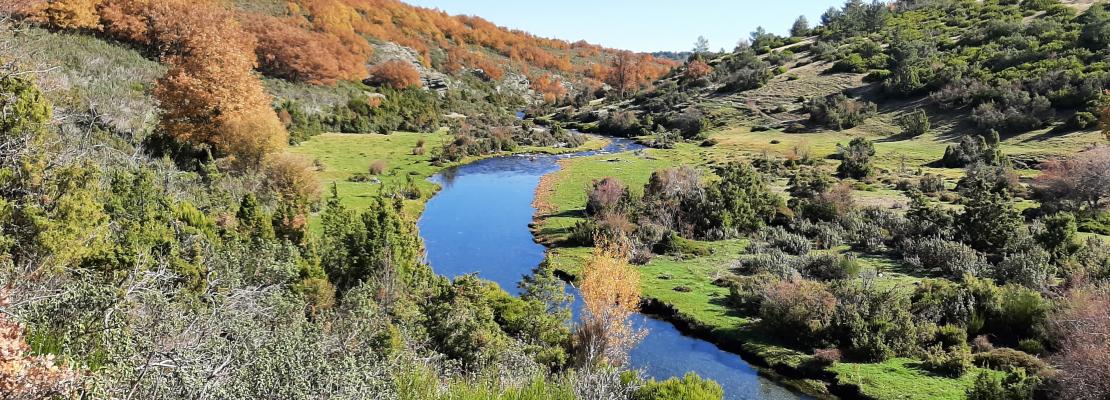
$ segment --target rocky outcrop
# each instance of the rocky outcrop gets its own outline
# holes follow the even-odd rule
[[[420,61],[420,55],[413,49],[390,42],[383,43],[374,45],[374,55],[370,64],[375,65],[386,61],[395,60],[400,60],[411,64],[417,71],[420,75],[423,87],[444,94],[449,88],[453,87],[454,83],[449,76],[433,69],[425,67]]]

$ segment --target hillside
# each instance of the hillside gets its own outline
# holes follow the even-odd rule
[[[1110,348],[1105,340],[1085,341],[1094,325],[1078,328],[1059,318],[1101,319],[1082,312],[1087,301],[1103,303],[1110,215],[1106,208],[1108,167],[1105,91],[1110,88],[1107,5],[1095,2],[922,0],[885,3],[853,1],[827,11],[815,27],[800,18],[786,38],[757,30],[731,52],[691,54],[678,69],[639,93],[550,109],[543,121],[634,138],[653,149],[564,161],[537,189],[536,238],[550,247],[548,261],[565,274],[578,277],[597,243],[621,243],[639,270],[646,307],[700,337],[739,353],[818,394],[877,399],[1085,398],[1093,394],[1072,385],[1103,380],[1082,377],[1094,361],[1073,351],[1080,340],[1102,355]],[[1062,234],[1069,250],[1059,252],[1059,242],[1044,241],[1049,230]]]
[[[1014,145],[1016,158],[1031,165],[1052,154],[1063,154],[1095,144],[1101,92],[1109,86],[1103,38],[1099,33],[1106,22],[1106,13],[1100,6],[1086,13],[1092,2],[1017,4],[946,1],[913,1],[879,7],[850,2],[846,9],[826,13],[820,26],[803,28],[795,38],[756,33],[733,53],[696,55],[682,68],[631,99],[600,103],[598,110],[633,111],[641,121],[648,115],[665,129],[684,130],[682,113],[700,116],[715,130],[749,126],[752,130],[801,134],[837,131],[850,135],[885,136],[893,140],[921,140],[917,135],[934,135],[924,142],[957,143],[965,135],[998,132],[1005,145]],[[928,117],[930,129],[907,134],[899,122],[920,110]],[[589,106],[573,112],[563,111],[584,122],[598,119],[599,113]],[[640,123],[630,130],[649,134],[655,127]],[[844,100],[832,100],[836,94],[848,95]]]

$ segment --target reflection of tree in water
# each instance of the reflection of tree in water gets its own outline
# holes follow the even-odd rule
[[[457,178],[459,174],[459,167],[454,166],[445,169],[440,172],[440,178],[442,185],[445,189],[451,187]]]

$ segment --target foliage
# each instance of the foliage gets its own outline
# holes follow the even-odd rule
[[[412,65],[402,60],[390,60],[375,66],[370,72],[371,75],[370,82],[380,86],[388,86],[397,89],[402,89],[421,85],[420,75]]]
[[[779,196],[771,191],[761,174],[751,166],[745,163],[731,163],[717,169],[716,174],[721,178],[711,183],[706,189],[705,195],[707,208],[704,212],[706,217],[700,220],[703,225],[698,229],[705,237],[730,237],[742,232],[753,232],[772,219],[783,202]]]
[[[842,94],[835,94],[827,97],[810,99],[804,104],[804,110],[810,114],[809,120],[813,123],[825,126],[832,129],[839,130],[851,128],[861,124],[868,118],[876,112],[876,106],[872,103],[851,99]]]
[[[681,378],[671,378],[661,382],[651,380],[638,389],[632,396],[632,400],[719,400],[723,398],[724,392],[720,385],[710,380],[705,380],[692,373],[688,373]]]
[[[837,167],[837,173],[844,178],[853,178],[860,179],[871,175],[871,157],[875,156],[875,151],[873,143],[865,138],[858,137],[853,139],[848,146],[837,145],[837,151],[842,163]]]
[[[908,137],[915,137],[929,132],[931,128],[930,122],[927,114],[921,109],[917,109],[901,117],[897,121],[898,125],[902,128],[902,134]]]
[[[983,370],[977,375],[974,386],[967,391],[967,400],[1024,400],[1033,398],[1035,390],[1039,382],[1039,378],[1027,376],[1024,370],[1016,370],[1006,374],[1002,377]]]
[[[1096,288],[1084,288],[1070,291],[1062,301],[1060,309],[1051,315],[1049,324],[1059,349],[1050,360],[1060,371],[1057,377],[1060,383],[1058,396],[1080,398],[1094,398],[1106,396],[1110,391],[1110,384],[1107,378],[1110,343],[1107,339],[1110,332],[1110,301],[1104,290]]]
[[[836,311],[837,300],[821,283],[800,279],[790,279],[770,283],[764,289],[760,303],[759,314],[764,324],[773,331],[785,337],[804,342],[821,338],[832,323],[833,317]]]
[[[1106,200],[1110,198],[1110,184],[1107,180],[1110,175],[1110,147],[1102,146],[1081,153],[1071,158],[1060,160],[1050,160],[1043,165],[1041,175],[1037,177],[1037,185],[1043,194],[1043,198],[1050,203],[1057,204],[1066,209],[1095,211],[1102,208]]]
[[[1023,220],[1013,204],[1012,200],[1006,192],[999,193],[985,188],[971,188],[969,193],[964,196],[964,211],[957,220],[959,228],[965,242],[977,250],[986,252],[999,250],[1007,247],[1014,241],[1022,226]]]
[[[76,392],[78,376],[72,368],[56,361],[54,355],[33,355],[26,341],[24,326],[7,313],[0,313],[0,389],[7,398],[20,399],[61,398],[72,396]],[[0,292],[0,308],[7,309],[10,305],[8,288]]]
[[[907,264],[922,271],[957,279],[961,279],[966,273],[975,276],[985,273],[989,266],[983,256],[974,249],[962,243],[950,241],[939,237],[928,237],[912,241],[906,245],[903,251]]]
[[[255,49],[259,71],[267,75],[289,80],[314,84],[333,85],[342,80],[352,81],[361,79],[367,76],[366,60],[369,56],[370,48],[364,44],[360,46],[349,46],[339,37],[332,33],[308,30],[301,27],[297,18],[280,18],[257,14],[248,14],[240,17],[245,29],[257,38],[258,45]]]
[[[576,353],[580,365],[606,364],[621,365],[626,362],[631,348],[642,339],[644,333],[633,326],[630,317],[638,310],[640,299],[639,275],[621,255],[622,251],[605,248],[606,244],[600,245],[584,268],[580,280],[579,289],[584,303],[583,314],[576,331]]]
[[[400,204],[380,196],[372,208],[359,213],[347,209],[340,204],[334,185],[322,219],[324,235],[321,245],[321,257],[330,281],[334,283],[341,293],[372,279],[396,280],[413,286],[427,279],[427,267],[419,264],[421,255],[419,239],[414,226],[400,214]]]
[[[146,6],[146,26],[141,29],[154,33],[149,40],[158,47],[170,69],[157,83],[153,92],[163,111],[159,125],[162,130],[176,140],[196,146],[209,147],[216,156],[231,156],[246,165],[257,165],[266,155],[283,147],[287,139],[287,133],[270,106],[271,101],[252,71],[255,64],[253,53],[255,43],[229,12],[213,7],[195,7],[183,1],[154,2]]]

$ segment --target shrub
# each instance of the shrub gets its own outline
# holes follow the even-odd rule
[[[961,345],[951,346],[946,349],[938,345],[933,346],[926,350],[926,354],[922,364],[922,367],[930,371],[946,376],[955,378],[964,375],[972,366],[972,357],[969,348],[966,343]]]
[[[909,137],[915,137],[921,135],[930,131],[931,127],[928,115],[921,109],[916,109],[912,112],[904,115],[897,119],[897,123],[902,129],[902,134]]]
[[[839,176],[846,178],[863,178],[868,176],[872,173],[871,158],[875,153],[874,145],[868,140],[864,138],[859,137],[852,139],[848,146],[837,145],[837,150],[841,163],[836,170]]]
[[[782,199],[771,190],[761,174],[750,165],[745,163],[731,163],[715,170],[720,179],[710,184],[706,189],[703,216],[697,220],[699,233],[706,237],[730,237],[742,232],[749,232],[757,230],[774,217],[783,203]]]
[[[813,353],[813,357],[820,363],[824,365],[831,365],[841,361],[842,357],[841,350],[834,348],[827,348],[825,349],[816,349]]]
[[[790,338],[796,338],[802,342],[819,339],[831,323],[836,308],[837,300],[822,284],[802,279],[792,279],[770,284],[763,293],[760,308],[761,321],[773,331]]]
[[[373,67],[370,71],[370,75],[369,82],[375,85],[382,86],[386,86],[396,89],[403,89],[413,87],[417,87],[421,85],[421,78],[419,72],[409,63],[405,61],[396,59],[387,61]]]
[[[976,354],[974,357],[975,364],[981,367],[1004,371],[1020,368],[1030,373],[1035,374],[1047,369],[1048,365],[1043,361],[1033,355],[1020,351],[1008,348],[999,348]]]
[[[966,273],[976,277],[986,271],[989,266],[982,255],[970,247],[962,243],[949,241],[938,237],[928,237],[909,241],[904,250],[904,256],[907,263],[914,268],[930,273],[946,276],[955,279],[961,279]]]
[[[1033,244],[1024,249],[1006,254],[1002,260],[998,263],[995,269],[995,278],[1004,283],[1016,283],[1037,290],[1044,290],[1051,284],[1051,280],[1055,275],[1055,267],[1051,262],[1049,254],[1037,245]]]
[[[850,354],[861,359],[872,361],[882,361],[898,355],[908,355],[916,346],[917,329],[910,311],[908,297],[894,290],[881,290],[871,285],[853,282],[846,282],[836,287],[836,295],[838,303],[834,324],[832,339]]]
[[[306,158],[288,153],[280,153],[269,156],[263,166],[263,172],[269,189],[280,196],[283,200],[300,205],[307,205],[317,202],[320,197],[320,188],[315,173],[315,168]]]
[[[922,176],[918,183],[918,189],[923,193],[939,193],[946,190],[945,180],[939,175],[929,173]]]
[[[858,276],[860,269],[858,261],[852,256],[842,256],[831,253],[817,253],[803,256],[797,269],[806,276],[820,280],[836,280],[852,278]]]
[[[719,384],[713,381],[700,378],[697,374],[690,372],[680,378],[671,378],[661,382],[651,380],[638,389],[631,396],[631,400],[721,400],[725,394]]]
[[[370,175],[380,175],[386,171],[387,165],[384,160],[374,160],[370,165],[369,170]]]
[[[1098,118],[1093,114],[1089,112],[1078,112],[1068,119],[1067,125],[1075,129],[1086,129],[1089,127],[1093,127],[1098,123]]]
[[[615,178],[607,177],[600,180],[595,180],[590,191],[587,194],[587,199],[585,211],[588,216],[596,216],[607,213],[626,213],[632,206],[631,202],[632,200],[628,187]]]
[[[977,376],[974,385],[968,389],[966,395],[968,400],[1025,400],[1034,398],[1034,392],[1040,381],[1037,377],[1028,378],[1023,370],[1008,372],[1005,377],[1000,377],[987,371],[980,372]]]
[[[700,60],[695,60],[688,63],[683,74],[684,78],[690,81],[701,79],[712,73],[712,67]]]
[[[744,275],[730,278],[727,282],[729,290],[729,295],[728,299],[731,306],[746,314],[754,314],[758,313],[762,304],[764,290],[770,285],[780,280],[779,276],[764,272],[751,275]]]
[[[1105,290],[1089,288],[1071,290],[1061,299],[1059,309],[1049,318],[1049,326],[1056,342],[1057,351],[1049,360],[1060,371],[1056,374],[1059,384],[1061,398],[1104,398],[1110,395],[1110,347],[1110,297]]]
[[[837,94],[826,97],[811,99],[804,106],[804,110],[810,114],[810,121],[814,123],[838,130],[848,129],[859,125],[876,112],[876,104],[851,99],[842,94]]]
[[[784,228],[777,226],[763,230],[763,238],[772,246],[782,250],[789,254],[798,255],[805,255],[810,251],[811,247],[810,243],[806,237],[786,231]]]

